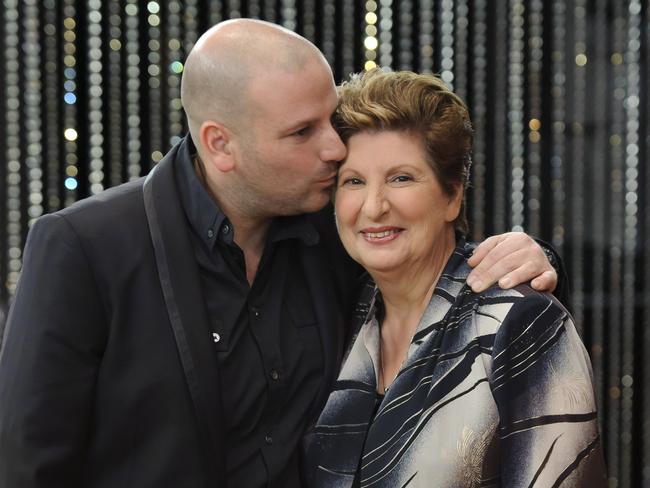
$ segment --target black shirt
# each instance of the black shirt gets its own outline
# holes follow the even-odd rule
[[[320,337],[303,269],[298,261],[291,257],[297,255],[298,246],[318,244],[319,236],[313,225],[302,216],[276,218],[269,229],[265,248],[252,287],[247,280],[243,252],[234,241],[234,229],[204,187],[191,164],[178,164],[176,172],[182,203],[188,219],[192,243],[199,270],[206,309],[211,320],[220,373],[220,386],[224,417],[221,421],[226,435],[227,456],[226,464],[229,487],[300,486],[298,455],[298,446],[305,428],[317,416],[316,394],[323,378],[323,356]]]

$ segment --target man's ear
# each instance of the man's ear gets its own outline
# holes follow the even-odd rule
[[[203,122],[199,130],[199,136],[204,153],[202,156],[206,159],[206,163],[211,164],[217,169],[222,172],[227,172],[232,170],[235,166],[235,162],[231,148],[232,140],[232,133],[222,124],[217,121],[208,121]]]

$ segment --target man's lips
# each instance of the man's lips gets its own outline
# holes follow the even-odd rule
[[[397,238],[404,229],[402,228],[390,226],[379,227],[365,228],[360,231],[360,233],[365,240],[369,242],[378,243],[389,242]]]
[[[318,180],[316,183],[329,185],[334,183],[334,182],[336,178],[337,174],[336,172],[334,173],[328,177]]]

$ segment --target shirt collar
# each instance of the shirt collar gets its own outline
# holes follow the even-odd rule
[[[196,156],[196,150],[188,135],[187,151],[181,154],[175,166],[175,170],[181,201],[191,226],[194,231],[208,247],[212,249],[227,219],[201,182],[195,170],[194,163]]]
[[[304,244],[310,246],[319,243],[319,233],[312,223],[308,219],[306,215],[295,215],[297,216],[278,217],[274,220],[269,231],[268,242],[273,243],[289,239],[298,239],[302,240]]]

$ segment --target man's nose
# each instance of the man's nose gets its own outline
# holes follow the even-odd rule
[[[347,150],[340,137],[333,127],[330,126],[325,135],[323,148],[321,152],[321,159],[324,161],[341,161],[346,157]]]

